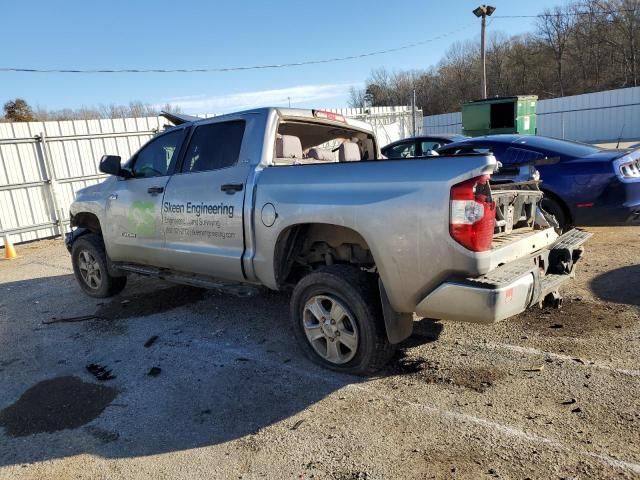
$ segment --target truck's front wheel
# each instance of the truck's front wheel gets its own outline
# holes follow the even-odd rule
[[[74,272],[81,289],[90,296],[98,298],[105,298],[116,294],[123,290],[126,284],[127,276],[113,276],[108,272],[106,251],[101,237],[92,233],[80,237],[73,244],[71,253]]]
[[[306,355],[316,363],[336,371],[361,375],[371,374],[385,365],[394,353],[394,346],[389,343],[385,329],[376,276],[349,265],[334,265],[323,268],[304,277],[295,288],[292,296],[290,317],[293,323],[294,332]]]

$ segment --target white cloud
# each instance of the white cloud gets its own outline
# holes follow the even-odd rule
[[[350,87],[360,85],[350,83],[348,84],[332,84],[306,85],[284,88],[216,96],[202,95],[169,98],[163,105],[167,103],[179,107],[186,113],[198,114],[203,113],[220,113],[265,106],[287,106],[290,98],[291,106],[298,106],[304,104],[311,104],[330,99],[346,96]]]

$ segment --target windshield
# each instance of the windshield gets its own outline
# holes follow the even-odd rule
[[[547,137],[530,136],[532,137],[523,137],[517,140],[512,144],[517,145],[528,145],[532,147],[551,151],[559,155],[578,158],[594,154],[603,150],[604,149],[592,145],[576,142]]]

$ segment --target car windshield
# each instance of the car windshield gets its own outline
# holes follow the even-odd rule
[[[521,138],[514,142],[514,145],[527,145],[536,148],[551,151],[559,155],[578,158],[597,153],[604,149],[592,145],[576,142],[547,137],[531,136]]]

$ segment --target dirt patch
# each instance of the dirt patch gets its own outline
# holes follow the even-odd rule
[[[503,378],[504,374],[498,370],[482,367],[473,368],[473,366],[468,368],[457,368],[449,370],[434,372],[430,371],[424,376],[424,380],[430,383],[447,384],[460,387],[480,393],[482,393],[494,386],[497,381]]]
[[[442,385],[463,388],[477,392],[482,393],[494,386],[496,382],[503,378],[506,374],[498,369],[494,369],[483,367],[463,367],[449,368],[443,367],[437,362],[414,358],[405,357],[401,354],[400,358],[390,364],[385,373],[389,375],[402,375],[425,383]]]
[[[133,317],[145,316],[165,312],[186,305],[198,302],[205,297],[207,290],[188,286],[177,285],[167,288],[125,296],[120,296],[108,303],[99,307],[94,315],[110,320],[126,319]]]
[[[4,427],[7,434],[14,437],[25,436],[40,433],[49,433],[61,430],[77,428],[86,424],[98,417],[109,404],[116,398],[118,391],[114,388],[85,382],[74,376],[65,376],[42,381],[26,390],[16,402],[0,412],[0,426]]]
[[[570,300],[564,303],[561,309],[546,309],[540,310],[536,308],[529,309],[518,317],[516,321],[520,321],[524,329],[540,332],[544,331],[545,336],[569,336],[574,337],[585,334],[595,334],[602,331],[628,328],[638,322],[638,315],[635,309],[624,305],[620,305],[582,301]]]

